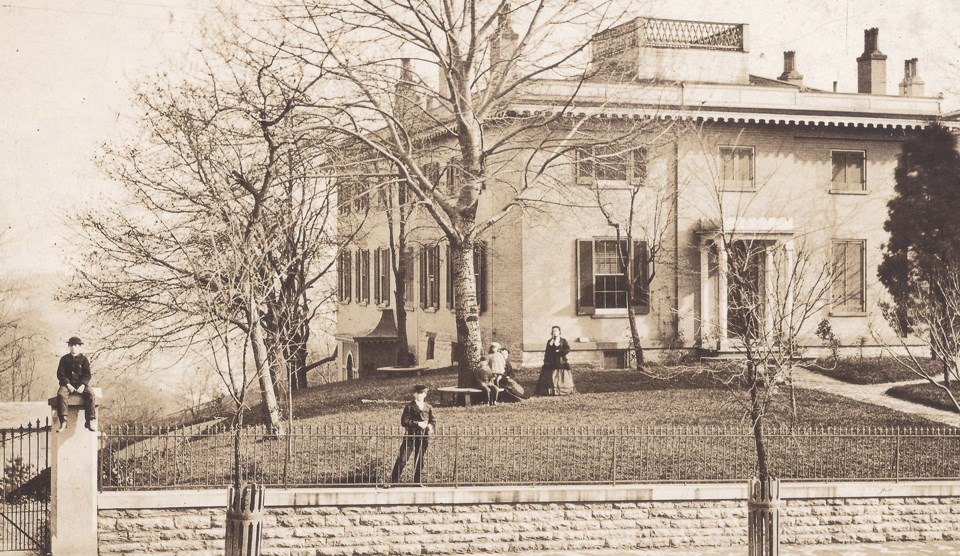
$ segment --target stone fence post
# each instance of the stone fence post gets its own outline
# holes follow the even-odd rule
[[[71,393],[68,403],[68,427],[64,432],[51,432],[51,491],[50,514],[51,550],[53,556],[88,556],[97,554],[98,506],[97,502],[98,480],[98,456],[99,432],[92,432],[86,429],[79,418],[79,414],[83,407],[83,399],[79,394]],[[53,431],[59,422],[55,414],[57,398],[47,400],[54,412]],[[93,388],[97,405],[101,404],[101,392],[100,388]]]

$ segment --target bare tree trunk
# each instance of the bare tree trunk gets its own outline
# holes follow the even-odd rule
[[[479,311],[474,264],[474,252],[475,248],[473,244],[459,244],[451,246],[453,265],[455,298],[457,302],[456,311],[456,319],[458,342],[460,350],[458,385],[462,387],[472,386],[476,369],[480,367],[483,351],[479,319]]]
[[[249,309],[254,317],[250,319],[251,325],[250,329],[252,350],[260,387],[263,411],[272,431],[278,436],[283,436],[283,426],[281,412],[277,400],[275,387],[271,375],[267,358],[267,352],[264,342],[262,326],[256,312],[256,308],[251,298]]]
[[[644,355],[644,351],[640,341],[639,332],[636,322],[635,311],[633,305],[632,295],[628,290],[627,311],[631,338],[634,350],[636,370],[640,371],[644,370],[645,364]]]
[[[409,349],[409,342],[407,334],[407,321],[405,289],[406,273],[406,217],[404,213],[404,207],[398,204],[398,230],[394,231],[394,215],[392,206],[386,212],[389,233],[388,238],[394,282],[395,313],[397,328],[396,358],[399,365],[413,364]],[[392,191],[388,202],[393,203]]]
[[[763,409],[758,390],[761,386],[758,382],[758,374],[755,363],[748,358],[748,368],[747,379],[750,386],[751,409],[750,413],[755,447],[756,451],[760,482],[765,483],[769,476],[768,465],[763,434]]]

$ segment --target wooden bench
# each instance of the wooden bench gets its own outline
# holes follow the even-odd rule
[[[406,367],[396,366],[388,366],[386,367],[381,367],[377,368],[378,372],[385,376],[398,376],[409,373],[414,373],[419,377],[428,368],[420,366],[410,366]]]
[[[472,396],[484,393],[481,389],[461,387],[448,386],[446,387],[440,387],[436,389],[440,396],[440,403],[443,404],[444,396],[449,393],[451,400],[451,405],[457,405],[457,403],[461,398],[463,401],[463,405],[468,407],[472,406]]]

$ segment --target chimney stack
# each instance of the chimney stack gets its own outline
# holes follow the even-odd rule
[[[899,85],[900,95],[908,97],[920,97],[924,96],[924,81],[918,77],[917,68],[918,58],[905,60],[904,67],[904,78]]]
[[[887,94],[886,87],[886,62],[887,56],[880,52],[878,46],[878,28],[872,28],[864,31],[865,39],[865,46],[863,54],[857,58],[858,68],[858,92],[869,94]]]
[[[517,54],[519,35],[512,29],[512,8],[510,3],[504,3],[500,8],[497,18],[497,28],[490,40],[490,63],[492,76],[501,77],[508,72]]]
[[[420,108],[420,97],[416,90],[417,86],[417,78],[413,71],[412,65],[409,58],[401,58],[401,73],[398,81],[395,85],[394,92],[394,105],[395,115],[402,121],[408,123],[417,117],[416,109]]]
[[[787,82],[798,87],[802,87],[803,83],[803,75],[796,70],[796,64],[795,51],[784,51],[784,71],[778,78],[778,80]]]

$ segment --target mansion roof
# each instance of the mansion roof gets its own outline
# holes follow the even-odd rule
[[[508,111],[517,114],[553,114],[562,111],[576,117],[695,119],[705,121],[767,124],[794,124],[868,128],[903,129],[921,128],[942,116],[940,98],[890,96],[827,92],[778,84],[768,86],[755,79],[752,84],[677,83],[645,84],[641,83],[581,82],[556,80],[532,82],[510,105]],[[571,106],[568,101],[575,96],[576,100]]]

